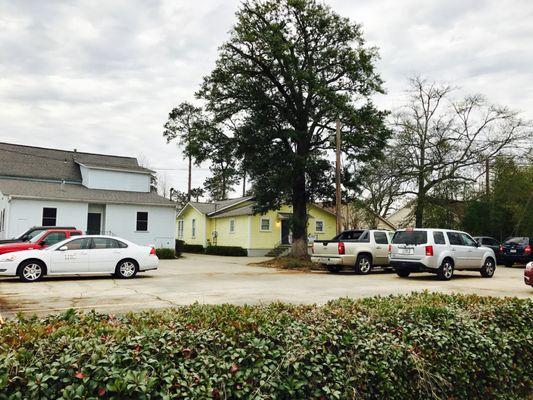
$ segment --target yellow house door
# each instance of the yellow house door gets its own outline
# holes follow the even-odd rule
[[[290,229],[289,220],[285,219],[281,219],[281,244],[290,244],[290,238],[291,234]]]

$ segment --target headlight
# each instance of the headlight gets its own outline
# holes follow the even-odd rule
[[[10,256],[5,258],[0,258],[0,262],[11,262],[15,260],[17,258],[14,256]]]

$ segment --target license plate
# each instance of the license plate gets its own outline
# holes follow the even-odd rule
[[[414,253],[414,249],[408,249],[410,248],[404,249],[400,248],[399,250],[398,248],[398,252],[399,254],[408,255],[412,255]]]
[[[517,252],[516,249],[511,249],[510,252],[512,253],[516,253]]]

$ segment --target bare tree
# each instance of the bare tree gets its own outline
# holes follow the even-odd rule
[[[462,101],[455,101],[452,96],[455,88],[416,77],[410,80],[409,99],[408,104],[394,116],[394,126],[397,134],[393,145],[395,153],[402,155],[398,159],[397,174],[398,178],[411,184],[411,189],[405,190],[403,194],[413,194],[416,198],[415,220],[417,228],[423,225],[424,209],[435,186],[445,182],[473,180],[469,170],[473,166],[493,157],[511,146],[518,140],[526,136],[528,125],[513,111],[506,107],[492,105],[481,95],[466,96]]]
[[[387,147],[384,152],[384,157],[368,164],[362,171],[359,186],[362,196],[358,199],[359,205],[369,210],[373,216],[377,215],[385,217],[393,210],[394,206],[403,195],[403,191],[405,186],[405,182],[397,176],[399,162],[398,158],[403,155],[397,154],[395,148]]]

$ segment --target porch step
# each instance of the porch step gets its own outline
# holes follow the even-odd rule
[[[291,245],[283,244],[277,246],[264,255],[267,257],[278,257],[287,254],[291,247]]]

